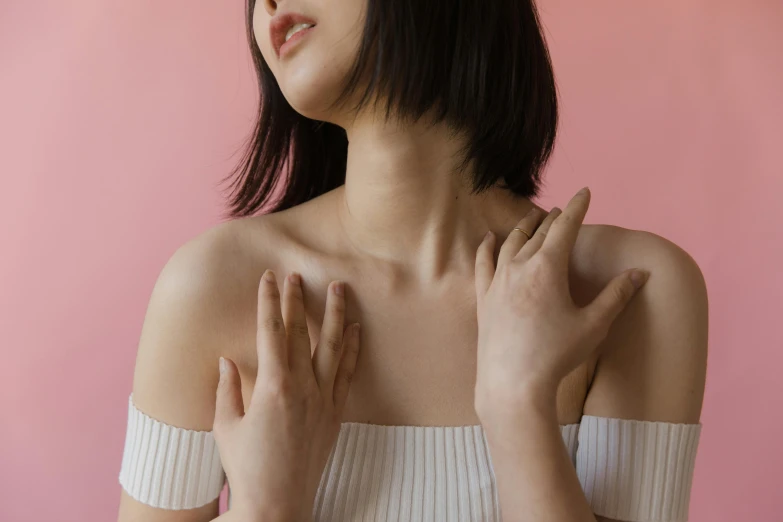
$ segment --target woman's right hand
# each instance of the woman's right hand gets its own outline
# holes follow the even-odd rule
[[[356,363],[359,349],[359,323],[344,328],[345,305],[343,283],[335,280],[329,285],[323,326],[313,356],[306,322],[301,279],[297,273],[291,273],[285,280],[282,302],[273,271],[267,270],[261,278],[258,294],[257,339],[258,372],[248,410],[244,412],[239,373],[234,362],[226,358],[217,391],[213,433],[232,493],[232,509],[246,514],[249,520],[310,521],[315,495],[329,455],[339,434],[343,409]]]

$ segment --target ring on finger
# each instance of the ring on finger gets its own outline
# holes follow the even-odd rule
[[[518,227],[515,227],[511,230],[513,231],[515,230],[521,232],[526,235],[528,239],[531,239],[531,234],[524,230]]]

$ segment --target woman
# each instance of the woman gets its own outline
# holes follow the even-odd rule
[[[529,200],[539,193],[540,173],[554,145],[558,102],[549,57],[532,1],[419,2],[383,0],[296,3],[267,1],[247,5],[248,28],[260,83],[261,104],[252,146],[237,173],[231,219],[183,245],[166,264],[153,291],[139,345],[121,472],[120,521],[203,521],[217,517],[217,497],[227,477],[231,495],[226,520],[483,520],[626,520],[686,520],[704,386],[707,343],[707,295],[700,269],[684,250],[654,234],[605,225],[582,225],[591,193],[580,192],[561,210],[543,211]],[[282,198],[268,208],[274,188],[282,183]],[[633,269],[642,269],[650,278],[632,283]],[[217,360],[226,360],[220,387]]]

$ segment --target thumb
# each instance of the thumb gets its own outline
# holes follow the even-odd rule
[[[613,278],[604,289],[587,308],[587,312],[594,324],[604,325],[608,328],[636,294],[639,289],[645,284],[650,274],[647,270],[631,269]]]
[[[216,393],[216,407],[214,423],[216,427],[223,426],[227,426],[235,420],[244,414],[239,374],[234,363],[229,359],[220,357],[220,378]]]

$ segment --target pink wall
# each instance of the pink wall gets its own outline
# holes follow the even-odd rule
[[[227,172],[250,125],[254,106],[254,91],[242,25],[241,2],[111,2],[87,0],[67,2],[7,0],[0,4],[0,215],[3,243],[0,252],[0,339],[4,348],[0,372],[0,520],[18,522],[49,520],[95,522],[115,519],[120,491],[117,483],[136,346],[150,291],[163,264],[180,244],[217,222],[221,202],[216,182]],[[562,94],[563,118],[559,144],[549,171],[545,205],[561,204],[579,187],[589,183],[594,199],[587,220],[653,231],[682,245],[699,262],[709,285],[711,318],[709,375],[691,510],[693,521],[782,520],[783,412],[780,407],[783,335],[778,324],[783,294],[781,226],[783,222],[783,70],[781,66],[783,5],[779,0],[630,2],[614,0],[599,3],[540,0]]]

